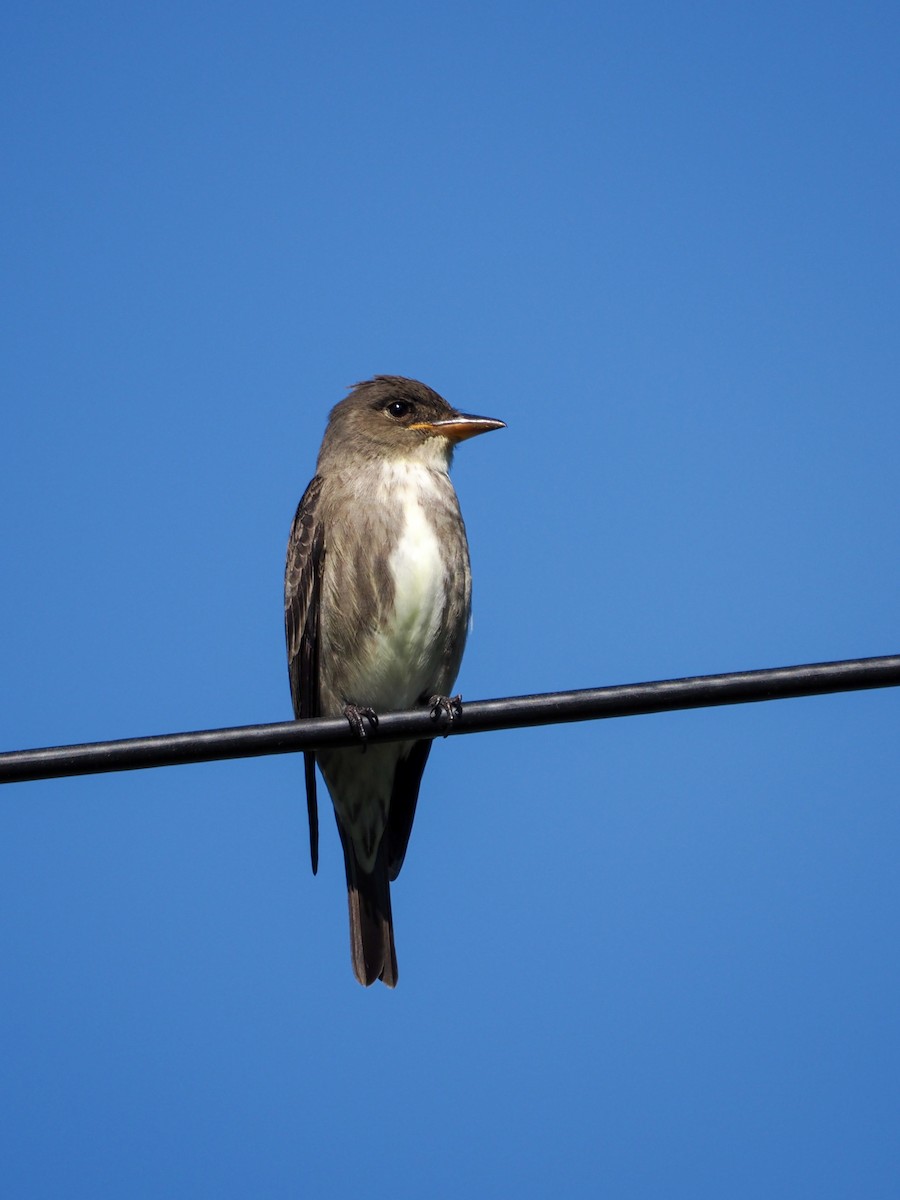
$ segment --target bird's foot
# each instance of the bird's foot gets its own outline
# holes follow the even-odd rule
[[[373,730],[378,724],[378,716],[373,708],[366,706],[359,706],[349,703],[344,706],[343,713],[349,723],[351,728],[360,740],[365,743],[367,736],[364,720],[368,720]]]
[[[462,696],[449,697],[434,695],[429,698],[430,713],[433,720],[443,720],[451,724],[462,716]]]

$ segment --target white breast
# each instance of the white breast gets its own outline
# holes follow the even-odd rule
[[[394,585],[394,606],[378,637],[375,652],[382,704],[386,707],[405,707],[413,705],[421,694],[437,686],[439,669],[442,657],[441,624],[445,608],[445,575],[440,547],[434,526],[428,516],[427,505],[437,497],[437,483],[431,471],[400,465],[390,466],[392,496],[400,526],[397,540],[389,560],[389,568]]]

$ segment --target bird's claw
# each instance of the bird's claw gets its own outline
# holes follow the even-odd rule
[[[378,716],[373,708],[366,706],[357,706],[349,703],[344,706],[343,713],[349,723],[352,730],[362,742],[366,742],[367,734],[364,721],[368,720],[373,730],[378,724]]]
[[[462,696],[448,697],[435,695],[430,697],[429,701],[431,718],[436,721],[444,719],[451,724],[462,716]]]

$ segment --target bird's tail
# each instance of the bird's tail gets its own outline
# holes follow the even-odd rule
[[[392,920],[389,877],[384,842],[380,848],[372,872],[365,872],[359,864],[350,838],[340,829],[344,853],[350,924],[351,955],[354,972],[359,982],[367,987],[380,978],[388,987],[396,987],[398,975]]]

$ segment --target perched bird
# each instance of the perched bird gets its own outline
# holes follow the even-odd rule
[[[389,889],[404,860],[431,740],[366,745],[364,720],[377,721],[377,713],[423,705],[453,711],[448,696],[460,666],[469,623],[471,580],[466,532],[448,472],[456,442],[505,426],[503,421],[461,414],[425,384],[398,376],[379,376],[355,386],[332,410],[318,458],[316,472],[298,506],[288,544],[285,579],[285,622],[290,681],[295,717],[346,715],[362,739],[359,747],[304,753],[313,873],[317,870],[318,842],[315,766],[318,762],[334,806],[345,862],[353,969],[359,982],[367,986],[379,979],[392,988],[398,981]]]

